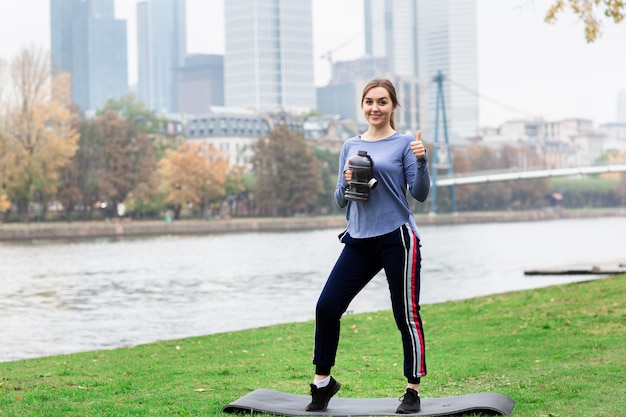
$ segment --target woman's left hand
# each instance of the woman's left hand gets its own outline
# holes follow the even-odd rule
[[[410,145],[413,153],[418,159],[424,159],[426,152],[424,145],[421,140],[421,136],[422,134],[421,130],[417,132],[416,136],[415,141],[412,141]]]

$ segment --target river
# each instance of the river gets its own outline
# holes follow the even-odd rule
[[[317,296],[341,248],[336,237],[340,230],[327,230],[275,233],[240,233],[219,235],[79,240],[45,240],[21,242],[0,242],[0,362],[83,351],[106,349],[163,340],[230,331],[281,323],[312,320]],[[590,276],[525,276],[523,270],[578,265],[615,264],[626,261],[626,217],[509,223],[422,226],[422,305],[485,295],[597,278]],[[353,302],[349,310],[353,312],[377,311],[391,308],[384,275],[379,274]]]

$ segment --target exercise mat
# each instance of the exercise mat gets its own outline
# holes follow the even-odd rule
[[[341,417],[388,416],[396,415],[395,411],[400,403],[398,398],[347,398],[333,397],[330,402],[326,411],[322,412],[308,412],[304,410],[311,400],[310,396],[292,394],[268,389],[258,389],[223,407],[222,412],[234,414],[245,413],[249,414],[255,412],[272,414],[280,416],[306,416],[311,415]],[[480,412],[493,415],[510,415],[514,405],[514,400],[504,394],[488,392],[438,398],[421,398],[421,412],[410,415],[421,416],[444,416],[457,415],[469,412]]]

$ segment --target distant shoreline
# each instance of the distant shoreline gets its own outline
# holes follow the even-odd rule
[[[314,230],[345,227],[346,222],[343,215],[327,216],[276,218],[243,218],[200,220],[180,220],[169,223],[155,220],[134,220],[124,219],[109,222],[101,221],[59,222],[0,223],[0,241],[15,241],[39,239],[62,239],[153,236],[164,235],[196,235],[253,232],[291,232],[301,230]],[[432,216],[425,214],[416,214],[417,225],[441,225],[502,222],[537,221],[544,220],[626,216],[626,208],[613,208],[611,209],[588,209],[555,211],[551,210],[480,212],[464,212],[455,214],[443,213]]]

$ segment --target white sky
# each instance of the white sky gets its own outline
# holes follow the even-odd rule
[[[616,121],[618,91],[626,89],[626,21],[616,26],[612,21],[605,20],[603,36],[593,44],[585,43],[582,23],[569,12],[560,16],[557,25],[549,25],[543,22],[543,16],[553,0],[477,0],[478,58],[479,94],[486,99],[480,101],[480,125],[495,126],[506,120],[522,118],[528,115],[543,117],[550,120],[563,118],[580,117],[591,119],[597,124]],[[333,49],[333,60],[346,60],[360,57],[364,52],[363,19],[362,0],[312,0],[316,86],[326,85],[330,72],[329,62],[320,56]],[[8,61],[22,49],[33,45],[49,49],[50,43],[49,0],[0,0],[0,58]],[[224,54],[223,0],[187,0],[188,53],[207,53]],[[135,0],[116,0],[116,14],[118,18],[127,19],[129,43],[129,76],[131,84],[136,82],[136,55]]]

